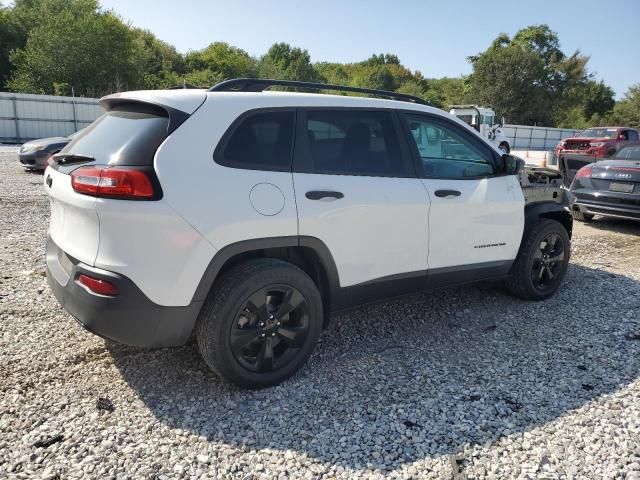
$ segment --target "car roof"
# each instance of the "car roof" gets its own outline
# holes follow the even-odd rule
[[[105,108],[124,100],[138,101],[173,108],[192,115],[205,101],[214,101],[222,108],[227,107],[239,113],[260,108],[297,107],[356,108],[389,109],[412,111],[428,113],[445,118],[458,124],[480,138],[483,138],[477,131],[455,116],[438,108],[418,103],[407,101],[383,99],[350,95],[339,95],[319,93],[309,93],[274,91],[250,92],[218,91],[211,92],[203,89],[172,89],[168,90],[148,90],[123,92],[106,96],[99,101]]]
[[[234,102],[241,104],[253,104],[255,109],[262,106],[321,107],[358,107],[417,110],[442,115],[447,113],[442,110],[425,105],[404,101],[342,95],[327,94],[271,91],[257,92],[231,92],[227,91],[209,92],[203,89],[177,89],[173,90],[146,90],[122,92],[106,96],[100,100],[101,104],[106,105],[118,100],[126,100],[141,101],[166,106],[184,111],[189,114],[193,113],[208,97],[217,101]]]
[[[262,92],[207,92],[208,97],[216,101],[225,101],[238,102],[244,104],[252,104],[257,107],[261,105],[267,106],[300,107],[346,107],[419,110],[438,114],[447,113],[439,109],[426,105],[406,101],[383,99],[361,96],[318,93],[310,93],[270,91]]]

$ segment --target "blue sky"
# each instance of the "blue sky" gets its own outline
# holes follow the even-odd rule
[[[589,69],[614,89],[619,99],[629,86],[640,81],[640,0],[618,0],[612,3],[601,0],[527,0],[523,1],[503,0],[443,0],[437,1],[403,0],[325,0],[318,2],[299,0],[182,0],[101,0],[104,7],[113,9],[136,26],[149,29],[182,52],[202,48],[214,41],[224,41],[244,49],[254,56],[262,55],[272,43],[283,41],[307,49],[314,61],[333,61],[348,62],[362,60],[374,53],[395,53],[405,65],[430,77],[455,76],[471,72],[466,57],[484,50],[499,33],[513,34],[520,28],[534,24],[546,23],[558,33],[563,51],[571,54],[577,49],[590,56]]]

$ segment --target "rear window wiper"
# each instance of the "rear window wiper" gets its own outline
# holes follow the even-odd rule
[[[59,164],[67,164],[85,162],[90,162],[95,161],[95,158],[91,156],[82,154],[66,153],[60,153],[52,156],[53,161]]]

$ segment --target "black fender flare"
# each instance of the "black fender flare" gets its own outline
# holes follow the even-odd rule
[[[560,222],[565,228],[570,238],[572,237],[573,219],[569,207],[569,202],[565,191],[562,202],[539,202],[530,204],[525,206],[525,222],[523,238],[523,242],[530,228],[541,218],[551,219]]]
[[[332,296],[338,292],[340,286],[338,273],[335,262],[327,246],[318,238],[307,236],[281,236],[246,240],[229,244],[218,251],[211,260],[204,273],[192,298],[192,302],[204,301],[224,265],[235,256],[246,253],[268,249],[281,248],[301,247],[311,249],[317,255],[326,274]]]

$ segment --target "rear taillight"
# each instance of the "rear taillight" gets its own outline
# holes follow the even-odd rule
[[[78,282],[92,292],[100,295],[113,296],[118,295],[119,291],[117,287],[108,281],[88,276],[89,275],[81,274],[78,277]]]
[[[101,197],[107,197],[127,199],[149,199],[153,197],[154,193],[153,185],[149,177],[144,171],[114,167],[82,167],[75,170],[71,173],[72,186],[75,191],[83,194]]]
[[[590,165],[586,165],[577,171],[575,178],[582,178],[591,177],[592,173],[592,166]]]

